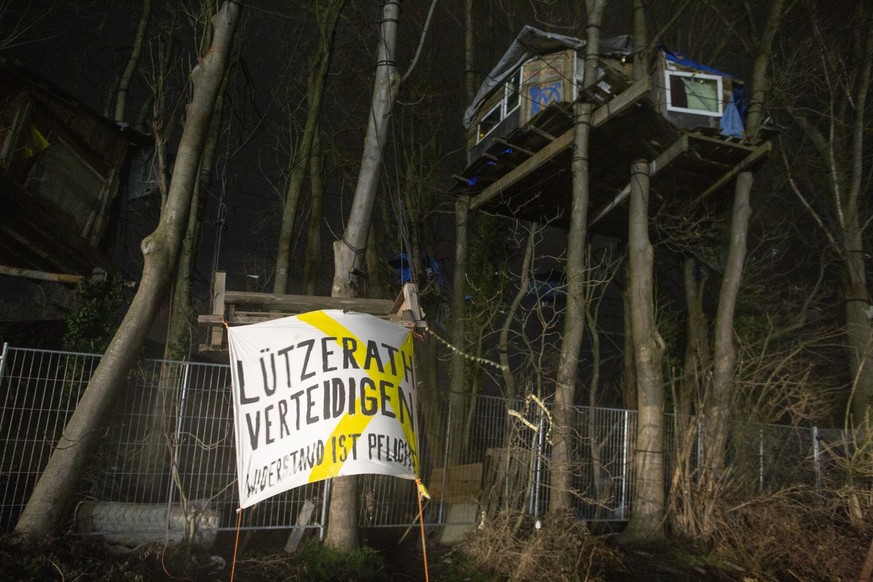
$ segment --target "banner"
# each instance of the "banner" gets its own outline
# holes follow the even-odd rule
[[[415,479],[418,473],[418,452],[416,435],[417,407],[414,376],[412,335],[408,329],[370,315],[336,310],[324,310],[228,329],[232,382],[240,505],[243,509],[290,488],[336,476],[372,473]]]

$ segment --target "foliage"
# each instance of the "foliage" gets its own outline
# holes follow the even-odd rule
[[[88,353],[103,353],[114,335],[124,315],[126,300],[121,282],[115,280],[107,279],[87,281],[78,284],[75,290],[75,304],[78,308],[68,316],[66,321],[67,329],[63,344],[65,350]]]
[[[760,579],[776,579],[790,572],[795,580],[849,580],[857,578],[871,531],[870,523],[863,529],[852,528],[843,512],[832,503],[836,499],[830,494],[808,489],[782,490],[772,496],[749,500],[734,506],[728,500],[721,504],[718,518],[721,522],[714,543],[714,552],[729,561],[743,564],[758,571]]]
[[[590,535],[584,523],[571,518],[554,516],[543,524],[524,514],[503,512],[481,524],[476,534],[467,539],[462,547],[474,565],[491,572],[501,578],[520,581],[557,580],[604,580],[601,567],[611,560],[612,552],[601,540]]]
[[[337,580],[362,582],[373,581],[381,581],[387,579],[385,563],[381,555],[374,550],[366,547],[357,550],[342,552],[329,548],[316,541],[311,541],[300,545],[294,554],[274,554],[246,558],[238,564],[239,574],[236,578],[240,580],[261,580],[270,579],[320,581],[329,582]]]

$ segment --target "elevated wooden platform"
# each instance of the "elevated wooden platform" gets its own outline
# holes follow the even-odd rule
[[[658,112],[652,102],[650,79],[645,78],[628,86],[616,86],[610,92],[599,89],[590,98],[595,104],[589,147],[590,194],[589,231],[624,238],[626,230],[625,201],[629,192],[630,168],[634,161],[644,159],[650,161],[652,201],[677,199],[690,206],[707,202],[732,199],[731,181],[741,170],[755,167],[767,157],[771,149],[769,142],[753,146],[720,136],[716,128],[682,130],[674,126]],[[571,165],[574,130],[571,103],[552,104],[524,127],[498,138],[459,175],[454,194],[471,196],[471,210],[479,209],[565,228],[569,222],[572,187]]]
[[[216,271],[213,275],[211,297],[211,314],[198,316],[198,322],[209,326],[207,343],[200,345],[199,352],[227,350],[225,325],[237,325],[250,324],[325,309],[338,309],[369,314],[415,328],[422,328],[426,326],[419,307],[416,284],[406,282],[396,300],[388,300],[364,298],[341,298],[322,296],[258,293],[226,290],[226,273]]]

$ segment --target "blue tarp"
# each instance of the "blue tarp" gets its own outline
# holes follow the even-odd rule
[[[711,67],[696,62],[684,55],[667,50],[664,50],[666,60],[673,62],[681,66],[694,69],[723,77],[734,78],[734,76]]]

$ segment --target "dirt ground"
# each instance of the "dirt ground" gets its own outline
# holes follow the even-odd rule
[[[311,581],[316,580],[403,582],[430,580],[437,582],[484,582],[510,580],[506,575],[498,576],[474,565],[461,546],[447,547],[429,541],[425,555],[419,537],[412,532],[399,544],[397,532],[370,533],[365,542],[374,550],[361,565],[345,564],[332,571],[330,563],[321,563],[323,551],[317,542],[308,546],[313,553],[289,556],[282,551],[287,532],[275,532],[267,535],[250,536],[238,553],[237,563],[233,564],[233,538],[226,536],[209,551],[199,550],[184,552],[180,549],[151,545],[133,549],[108,546],[98,541],[69,538],[58,540],[50,545],[34,548],[11,543],[8,539],[0,540],[0,571],[4,580],[81,580],[130,581],[185,580],[209,582],[226,582],[232,579],[239,582],[293,580]],[[738,567],[695,565],[687,560],[677,560],[673,547],[629,550],[612,550],[591,563],[580,563],[578,570],[557,578],[551,575],[538,576],[536,564],[522,580],[598,580],[604,582],[716,582],[771,581],[775,578],[757,576]],[[550,572],[544,563],[542,572]]]

